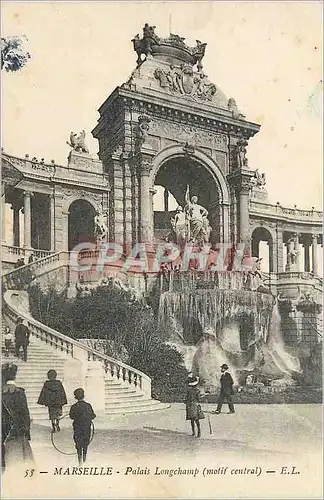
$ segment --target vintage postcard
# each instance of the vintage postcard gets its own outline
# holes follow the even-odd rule
[[[1,170],[2,292],[2,497],[6,499],[178,498],[319,499],[323,496],[322,421],[322,261],[323,35],[323,2],[115,1],[53,2],[3,1],[1,6],[2,156]]]

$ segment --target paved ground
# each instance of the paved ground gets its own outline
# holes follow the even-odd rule
[[[190,424],[185,421],[184,405],[174,404],[170,409],[142,414],[97,418],[95,422],[95,435],[89,450],[88,467],[104,467],[103,472],[107,472],[107,467],[112,467],[112,475],[62,475],[66,471],[71,473],[76,461],[75,455],[64,455],[55,450],[50,441],[49,422],[36,422],[32,429],[32,443],[36,461],[35,471],[32,478],[23,478],[23,471],[6,472],[3,481],[3,497],[23,498],[133,498],[322,498],[322,405],[238,405],[235,414],[210,415],[213,433],[210,435],[207,416],[202,423],[202,439],[191,438]],[[66,453],[74,453],[70,420],[66,417],[62,422],[62,431],[55,435],[55,445]],[[55,466],[61,471],[61,475],[55,475]],[[210,413],[214,405],[204,408]],[[100,468],[85,472],[100,472]]]

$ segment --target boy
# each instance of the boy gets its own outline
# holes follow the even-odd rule
[[[48,408],[49,418],[52,423],[52,432],[60,431],[59,420],[62,416],[62,408],[67,402],[66,394],[63,386],[61,380],[56,380],[57,374],[56,370],[50,369],[47,374],[48,380],[44,384],[38,399],[38,404],[47,406]]]
[[[9,327],[6,327],[5,329],[5,333],[4,337],[5,341],[5,356],[8,357],[10,353],[12,344],[13,336],[11,332]]]
[[[78,402],[71,406],[69,415],[73,422],[74,435],[73,436],[77,452],[79,465],[82,465],[86,460],[88,446],[90,441],[91,427],[91,422],[96,416],[91,405],[84,401],[84,391],[81,387],[74,391],[74,395]]]

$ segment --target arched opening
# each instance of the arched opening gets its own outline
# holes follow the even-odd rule
[[[94,218],[96,213],[94,208],[87,200],[77,200],[72,202],[69,208],[68,223],[69,250],[71,250],[80,243],[87,242],[95,242],[94,230],[95,230]]]
[[[197,160],[187,156],[179,156],[167,160],[162,163],[155,177],[154,184],[155,194],[153,200],[154,222],[154,235],[155,239],[165,239],[171,229],[170,219],[174,216],[177,206],[184,207],[186,203],[185,198],[187,187],[189,184],[190,197],[194,196],[198,196],[198,204],[207,209],[209,214],[208,217],[212,231],[210,240],[212,244],[218,243],[222,239],[220,238],[221,198],[219,188],[211,172]]]
[[[265,272],[273,272],[273,240],[271,235],[269,231],[263,227],[255,228],[252,234],[252,256],[255,257],[262,258],[262,270]]]

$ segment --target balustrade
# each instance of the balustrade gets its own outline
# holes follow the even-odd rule
[[[315,221],[319,222],[323,220],[323,215],[321,211],[300,209],[294,208],[283,207],[279,205],[274,205],[252,201],[250,201],[250,212],[255,212],[261,215],[265,213],[269,214],[273,214],[275,216],[279,216],[286,217],[293,220],[300,221],[301,219],[305,219],[311,221]]]

